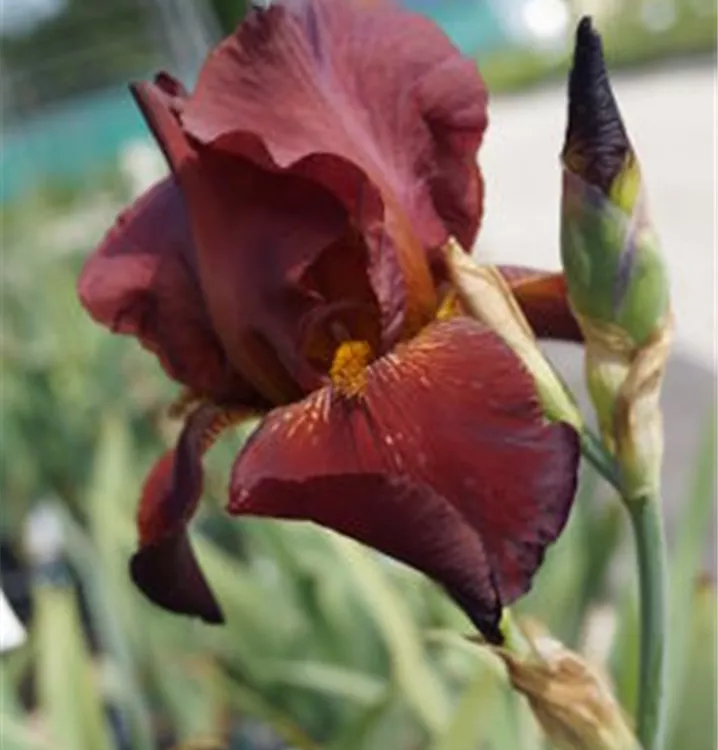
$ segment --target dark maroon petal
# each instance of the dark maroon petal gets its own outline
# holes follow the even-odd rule
[[[155,604],[171,612],[198,617],[208,624],[223,624],[224,616],[193,553],[187,533],[176,533],[163,538],[157,542],[142,548],[133,555],[130,564],[131,578],[141,591]]]
[[[568,120],[562,156],[565,165],[569,171],[608,196],[613,184],[629,161],[635,158],[612,88],[604,58],[602,42],[589,17],[583,17],[577,27],[572,65],[569,77],[568,96]]]
[[[319,385],[319,374],[308,364],[302,350],[303,329],[300,321],[321,301],[301,284],[305,273],[328,247],[348,232],[347,212],[327,190],[303,177],[270,172],[239,156],[220,154],[192,146],[181,129],[169,97],[154,84],[138,84],[132,90],[174,170],[186,201],[197,249],[198,276],[212,323],[233,365],[271,401],[282,404]]]
[[[408,476],[358,473],[342,475],[321,475],[298,481],[269,478],[259,481],[244,502],[232,507],[233,512],[298,520],[309,520],[363,542],[423,571],[442,583],[482,631],[495,642],[501,639],[497,626],[500,602],[482,541],[450,502],[427,486],[416,484]]]
[[[568,303],[566,281],[563,272],[548,272],[530,268],[511,266],[498,266],[499,270],[506,279],[518,303],[537,337],[541,338],[571,341],[583,341],[582,333]]]
[[[221,398],[233,393],[244,399],[249,398],[250,388],[231,367],[212,328],[196,277],[194,248],[182,198],[175,182],[170,178],[159,182],[119,216],[118,220],[85,265],[78,283],[80,301],[94,319],[114,331],[136,336],[147,348],[155,353],[170,376],[200,393]]]
[[[496,335],[474,321],[460,318],[431,326],[415,340],[369,366],[365,388],[359,396],[349,397],[333,386],[314,393],[302,402],[270,413],[239,456],[232,475],[230,512],[310,520],[337,530],[413,566],[442,583],[487,637],[497,641],[501,607],[526,592],[549,544],[556,539],[564,525],[575,493],[579,448],[576,432],[565,424],[548,424],[541,410],[533,381],[516,357]]]
[[[188,93],[182,82],[173,77],[171,74],[165,71],[161,71],[155,75],[154,81],[155,85],[159,88],[169,97],[173,100],[174,108],[178,111],[183,109]]]
[[[130,568],[132,579],[148,598],[160,606],[174,612],[196,616],[210,623],[223,622],[222,612],[195,558],[187,533],[187,526],[196,510],[203,490],[202,456],[218,436],[221,429],[254,415],[250,409],[237,409],[230,413],[217,406],[201,406],[188,417],[174,450],[165,453],[154,466],[145,483],[138,512],[139,549],[132,558]]]
[[[473,60],[463,57],[432,22],[387,3],[336,2],[331,0],[274,3],[268,10],[253,10],[237,31],[211,54],[181,115],[183,126],[192,137],[225,153],[239,154],[271,169],[292,170],[322,184],[341,200],[364,233],[371,252],[373,283],[385,314],[385,329],[394,328],[410,298],[419,309],[433,304],[429,274],[422,259],[423,248],[439,247],[450,233],[468,246],[473,242],[481,216],[483,187],[475,157],[486,125],[486,92]],[[418,241],[407,244],[407,224]]]

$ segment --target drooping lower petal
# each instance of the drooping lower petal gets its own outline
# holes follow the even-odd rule
[[[209,623],[223,622],[222,612],[195,558],[187,532],[187,527],[197,508],[203,489],[202,457],[224,428],[253,415],[251,409],[238,409],[231,411],[210,404],[198,408],[188,417],[174,450],[166,452],[153,467],[145,483],[138,512],[139,550],[133,555],[130,565],[131,578],[148,598],[160,606],[171,611],[199,617]]]
[[[497,642],[501,607],[526,592],[548,544],[555,540],[565,523],[575,491],[579,452],[576,432],[565,424],[547,424],[538,403],[533,382],[509,348],[493,333],[474,321],[461,318],[433,325],[413,341],[369,366],[364,383],[353,395],[331,385],[301,402],[271,413],[240,454],[233,472],[230,506],[231,513],[310,520],[346,534],[427,573],[444,586],[487,637]]]
[[[562,272],[548,272],[530,268],[513,266],[499,266],[498,269],[505,278],[534,333],[539,338],[572,341],[583,341],[583,336],[568,303],[566,280]]]

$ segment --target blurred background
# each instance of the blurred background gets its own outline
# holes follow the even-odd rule
[[[199,555],[228,615],[228,626],[215,629],[154,609],[132,589],[125,569],[134,544],[134,508],[144,473],[178,428],[166,418],[166,406],[178,392],[134,341],[112,337],[82,314],[73,290],[81,262],[125,204],[165,173],[165,166],[127,92],[126,83],[165,67],[190,84],[209,48],[243,16],[241,0],[2,0],[0,70],[2,109],[0,216],[2,230],[0,558],[2,589],[27,631],[27,639],[12,649],[10,612],[0,605],[0,732],[3,750],[188,750],[314,748],[333,750],[533,750],[543,747],[525,705],[509,693],[501,666],[463,638],[470,626],[435,586],[412,572],[312,526],[260,521],[229,522],[221,515],[228,466],[242,436],[211,454],[206,504],[194,529]],[[559,156],[565,117],[564,85],[573,27],[579,14],[591,13],[603,35],[619,101],[645,171],[652,207],[670,265],[677,319],[677,340],[664,394],[667,434],[665,498],[671,554],[670,750],[713,750],[716,746],[716,618],[715,567],[716,444],[715,167],[716,4],[710,0],[407,0],[404,4],[435,19],[466,53],[476,57],[491,93],[490,128],[480,155],[487,183],[486,216],[477,251],[489,259],[558,267]],[[637,647],[633,554],[622,509],[596,476],[586,471],[568,530],[552,550],[521,610],[605,667],[627,712],[635,707]],[[550,351],[569,383],[581,392],[581,353],[570,346]]]

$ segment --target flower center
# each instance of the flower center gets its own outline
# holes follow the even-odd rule
[[[330,371],[330,377],[333,385],[345,395],[351,397],[359,395],[364,389],[367,383],[366,368],[373,356],[373,351],[368,342],[361,340],[349,340],[341,343],[336,349]]]
[[[459,298],[457,292],[452,289],[444,296],[435,315],[435,320],[440,321],[450,320],[456,316],[461,314],[461,308]]]

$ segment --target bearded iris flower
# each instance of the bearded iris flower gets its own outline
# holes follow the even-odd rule
[[[488,639],[499,643],[501,608],[527,591],[548,545],[557,538],[567,518],[575,491],[579,446],[575,429],[545,416],[530,372],[494,330],[468,317],[445,314],[452,287],[440,249],[450,236],[471,248],[482,217],[483,182],[475,159],[487,122],[485,89],[473,61],[463,57],[430,21],[387,4],[305,0],[252,10],[238,30],[211,53],[191,94],[165,72],[131,90],[171,168],[171,174],[127,209],[88,261],[79,282],[79,296],[91,316],[114,331],[136,336],[195,400],[175,447],[156,463],[145,484],[138,514],[139,548],[131,561],[131,577],[149,598],[167,609],[220,623],[222,613],[192,553],[186,529],[202,494],[202,456],[223,429],[253,414],[264,417],[237,458],[231,475],[229,513],[311,521],[349,536],[414,567],[440,582]],[[511,268],[504,273],[536,335],[575,338],[580,335],[567,307],[562,276]]]

